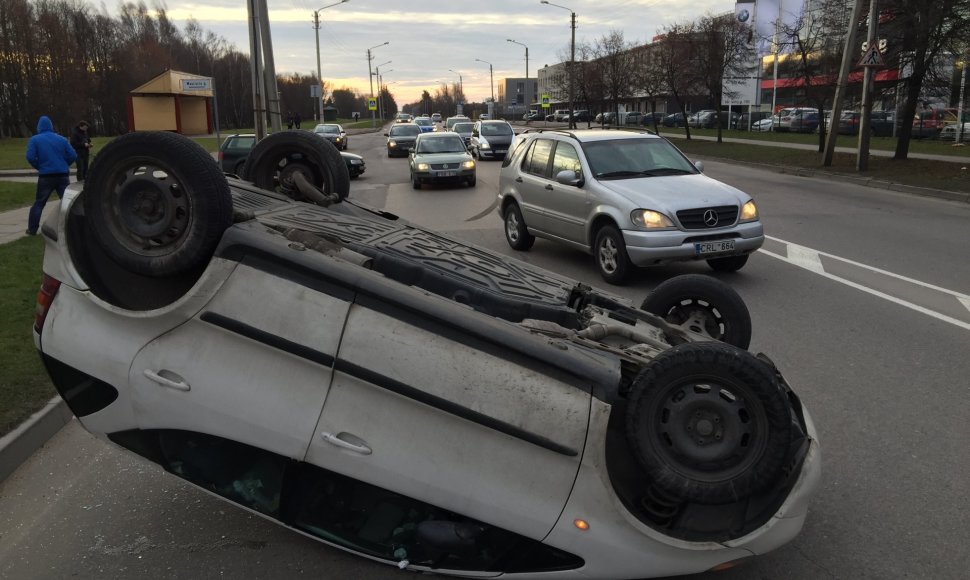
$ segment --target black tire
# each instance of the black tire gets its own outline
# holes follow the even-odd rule
[[[411,178],[413,189],[417,190],[421,189],[421,182],[419,178],[415,177],[413,173],[412,172],[411,177]]]
[[[599,272],[603,279],[612,284],[619,285],[624,283],[632,266],[625,248],[625,243],[621,234],[617,228],[611,225],[605,225],[597,232],[594,244],[594,258]]]
[[[167,132],[134,132],[115,138],[100,151],[88,173],[83,195],[85,214],[94,238],[108,256],[128,271],[154,277],[171,276],[193,270],[209,261],[224,231],[232,224],[232,201],[226,177],[210,154],[187,137]]]
[[[245,159],[237,162],[233,169],[233,174],[237,176],[237,177],[241,177],[243,173],[245,163]]]
[[[745,255],[733,256],[721,258],[713,258],[707,260],[708,265],[712,270],[720,272],[734,272],[739,270],[745,265],[748,260],[749,255],[745,253]]]
[[[473,176],[467,180],[467,185],[470,187],[475,187],[476,185],[477,180],[475,176]]]
[[[735,346],[746,350],[750,343],[752,328],[750,313],[740,295],[726,283],[710,276],[698,274],[687,274],[674,277],[658,285],[643,301],[641,309],[654,314],[671,323]]]
[[[528,231],[520,210],[516,203],[510,203],[506,208],[504,214],[505,230],[505,236],[510,247],[515,250],[520,251],[527,251],[532,247],[535,241],[535,237],[531,234]]]
[[[337,148],[330,142],[310,132],[294,130],[271,134],[257,143],[250,154],[244,168],[244,178],[261,188],[279,192],[297,199],[302,198],[293,179],[296,173],[302,173],[308,181],[327,194],[335,195],[341,200],[346,198],[349,192],[350,182],[349,172]]]
[[[792,420],[787,394],[779,385],[771,367],[744,351],[723,342],[684,343],[660,354],[634,380],[627,412],[627,438],[649,481],[665,492],[684,500],[707,504],[721,504],[743,500],[776,484],[783,474],[791,438]]]

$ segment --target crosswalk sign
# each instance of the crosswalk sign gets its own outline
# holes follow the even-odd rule
[[[377,99],[375,98],[368,98],[368,110],[372,111],[376,111],[377,109]]]
[[[881,68],[886,66],[883,58],[879,51],[877,46],[874,45],[868,48],[857,66],[866,67],[874,67]]]
[[[544,94],[542,95],[541,96],[541,107],[544,108],[550,108],[550,97],[548,94]]]

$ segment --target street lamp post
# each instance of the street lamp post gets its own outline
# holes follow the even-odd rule
[[[525,53],[526,73],[525,77],[528,81],[529,75],[529,51],[528,46],[522,43],[512,39],[507,39],[507,42],[514,43],[523,46],[525,49]]]
[[[383,101],[384,86],[383,81],[383,75],[393,71],[395,69],[392,69],[381,72],[379,67],[392,61],[388,61],[376,67],[375,67],[378,83],[378,116],[382,123],[385,121],[384,112],[386,104]]]
[[[318,101],[318,122],[322,121],[323,115],[323,83],[321,73],[321,66],[319,40],[319,35],[320,25],[319,14],[322,10],[350,1],[348,0],[340,0],[340,1],[323,7],[313,12],[314,16],[314,27],[316,31],[316,50],[317,78],[319,85],[319,89],[320,93]]]
[[[526,70],[525,81],[526,79],[525,88],[525,95],[523,95],[523,99],[528,109],[528,105],[533,102],[537,95],[529,94],[532,93],[531,87],[531,83],[529,79],[529,47],[522,43],[512,39],[507,39],[508,42],[517,44],[525,48],[525,58]],[[517,114],[517,107],[513,107],[513,114]],[[508,92],[508,87],[505,88]]]
[[[371,53],[372,50],[382,46],[388,45],[390,41],[385,41],[385,42],[371,47],[367,49],[368,72],[370,91],[370,99],[374,99],[373,82],[373,72],[371,68],[371,65],[373,57]],[[375,127],[376,119],[375,111],[372,110],[372,127]]]
[[[569,118],[569,128],[575,128],[575,123],[573,117],[573,93],[575,58],[575,42],[576,20],[576,14],[570,8],[549,2],[548,0],[541,0],[540,3],[564,9],[571,13],[571,55],[568,72],[569,78],[568,84]]]
[[[493,67],[492,63],[476,58],[475,60],[489,65],[490,73],[490,79],[491,101],[489,116],[491,119],[494,115],[495,101],[494,89],[493,74]]]
[[[449,71],[454,73],[458,75],[459,79],[458,91],[460,94],[461,99],[464,99],[463,84],[462,76],[459,72],[452,69],[448,69]],[[456,115],[461,114],[462,112],[462,102],[459,98],[459,95],[456,95]]]

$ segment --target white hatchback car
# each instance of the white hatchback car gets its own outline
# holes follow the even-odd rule
[[[339,548],[410,571],[477,577],[554,578],[640,578],[720,569],[783,545],[800,531],[819,476],[819,449],[810,415],[769,359],[746,351],[751,322],[741,299],[724,284],[705,276],[672,279],[649,296],[642,307],[563,277],[416,226],[349,200],[347,169],[333,145],[304,131],[271,134],[255,146],[246,168],[253,183],[224,177],[207,151],[182,135],[132,132],[113,140],[98,154],[83,188],[72,186],[42,230],[46,248],[33,337],[54,384],[86,429],[241,507]]]
[[[506,157],[500,174],[498,211],[505,222],[506,240],[514,250],[529,250],[536,236],[556,241],[593,254],[600,274],[608,283],[623,283],[634,266],[651,266],[675,261],[704,260],[716,271],[736,271],[745,265],[749,255],[764,244],[764,232],[755,203],[748,194],[708,177],[666,139],[646,132],[535,130],[521,134]]]

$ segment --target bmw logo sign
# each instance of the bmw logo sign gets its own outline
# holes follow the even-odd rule
[[[750,13],[747,9],[743,9],[738,12],[737,16],[737,20],[742,23],[744,23],[748,21],[750,17]]]

